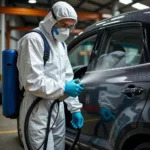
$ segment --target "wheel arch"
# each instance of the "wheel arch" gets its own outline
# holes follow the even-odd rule
[[[132,150],[134,147],[143,142],[150,142],[150,129],[148,129],[139,127],[137,128],[132,130],[126,133],[120,140],[120,141],[117,142],[115,146],[115,150],[125,150],[129,149]]]
[[[130,150],[128,149],[132,150],[139,144],[145,142],[150,142],[150,134],[145,134],[147,133],[143,134],[140,134],[134,135],[127,139],[123,144],[121,148],[121,149],[118,150],[128,150],[126,149]]]

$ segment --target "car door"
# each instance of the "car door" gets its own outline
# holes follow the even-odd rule
[[[68,45],[69,54],[69,58],[72,66],[73,68],[74,74],[74,78],[81,78],[83,77],[85,72],[88,65],[91,54],[91,52],[95,49],[97,38],[101,39],[100,34],[101,36],[102,32],[101,30],[97,31],[98,30],[92,31],[94,30],[90,31],[92,32],[84,33],[75,39],[74,38],[73,42]],[[66,118],[67,131],[66,140],[66,149],[72,145],[73,141],[74,141],[77,134],[77,130],[73,129],[71,125],[70,124],[71,118],[71,114],[65,108]],[[88,116],[87,112],[82,109],[82,113],[84,117],[85,121],[87,121],[89,116]],[[85,135],[88,129],[84,130],[82,130],[80,136],[84,134]],[[85,143],[88,143],[88,139],[85,138]],[[99,37],[97,36],[98,34],[99,32]],[[78,145],[79,147],[79,142]],[[88,147],[88,144],[87,145]]]
[[[85,85],[85,90],[81,97],[81,101],[84,105],[84,110],[86,110],[89,117],[82,130],[86,132],[85,135],[87,135],[80,140],[82,141],[89,135],[88,140],[88,145],[90,145],[90,149],[113,150],[117,150],[114,147],[122,136],[127,132],[135,128],[136,128],[138,120],[144,107],[150,86],[149,82],[145,75],[149,71],[148,66],[144,64],[147,60],[144,54],[146,50],[145,45],[145,38],[143,35],[142,25],[138,23],[130,23],[126,24],[123,24],[111,26],[105,28],[105,37],[103,40],[103,44],[99,44],[99,47],[96,48],[96,57],[94,51],[89,64],[87,71],[85,75],[81,80]]]

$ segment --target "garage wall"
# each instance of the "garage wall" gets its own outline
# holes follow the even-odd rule
[[[12,30],[11,33],[11,37],[10,46],[11,48],[16,49],[16,48],[17,44],[16,46],[18,39],[21,39],[19,38],[23,35],[18,31]],[[10,25],[13,26],[22,26],[23,24],[19,17],[17,16],[10,16],[6,15],[6,21],[9,20],[10,21]],[[0,23],[1,21],[1,16],[0,18]],[[0,33],[1,35],[1,30],[0,29]],[[0,37],[0,42],[1,40],[1,36]]]
[[[17,48],[17,44],[18,38],[19,40],[22,35],[23,34],[19,32],[14,30],[15,31],[11,31],[11,36],[10,45],[11,49],[16,49]],[[6,15],[6,21],[9,20],[10,21],[10,25],[13,26],[22,26],[23,25],[21,20],[18,16],[14,16]],[[1,41],[1,25],[0,28],[0,44],[2,44]],[[2,63],[0,63],[0,77],[1,77],[1,73],[2,71],[1,68],[2,69],[1,66]],[[1,56],[2,52],[1,54],[1,48],[0,50],[0,62],[2,62],[2,61],[1,58],[2,60]],[[6,41],[5,45],[5,49],[6,49],[6,45],[7,41],[5,40]],[[1,16],[0,18],[0,23],[1,21]],[[5,38],[6,40],[6,35]]]
[[[10,48],[15,49],[17,48],[17,42],[21,37],[21,32],[14,30],[12,30],[11,33]],[[6,20],[10,20],[10,25],[13,26],[23,26],[23,24],[21,20],[17,15],[17,17],[15,16],[6,16]]]

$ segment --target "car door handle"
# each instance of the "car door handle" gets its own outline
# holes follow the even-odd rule
[[[134,85],[134,87],[132,86],[130,87],[128,87],[122,90],[122,93],[128,97],[130,98],[137,95],[141,95],[143,92],[143,88],[139,87],[135,87]]]

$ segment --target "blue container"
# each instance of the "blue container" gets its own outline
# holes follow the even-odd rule
[[[17,106],[18,96],[19,85],[18,78],[18,71],[16,66],[17,58],[17,51],[15,50],[4,50],[2,53],[2,101],[3,115],[6,117],[11,118],[15,118],[16,114],[18,110]]]

